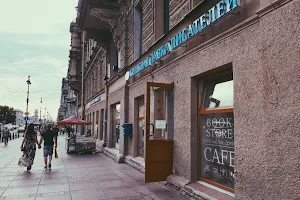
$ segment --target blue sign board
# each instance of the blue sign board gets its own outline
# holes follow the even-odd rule
[[[88,103],[91,105],[101,100],[101,97],[99,96],[97,97]]]
[[[239,0],[222,0],[210,9],[200,17],[187,27],[177,34],[168,42],[159,48],[143,61],[138,64],[129,71],[129,76],[131,77],[146,68],[159,59],[169,53],[184,42],[196,35],[212,23],[216,21],[227,13],[240,5]]]
[[[26,115],[24,118],[25,121],[28,121],[29,119],[28,115],[27,117]]]

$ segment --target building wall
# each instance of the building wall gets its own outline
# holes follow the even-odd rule
[[[208,71],[232,63],[234,79],[234,104],[235,126],[235,159],[236,181],[235,191],[236,199],[296,199],[298,195],[297,188],[300,178],[296,171],[300,157],[298,145],[300,141],[298,137],[294,134],[298,127],[295,123],[295,118],[290,116],[297,116],[300,105],[297,101],[300,94],[300,87],[297,83],[300,73],[298,69],[299,59],[295,59],[299,53],[300,49],[296,42],[300,39],[300,35],[296,30],[300,16],[296,14],[300,6],[299,2],[293,1],[272,12],[261,17],[233,34],[228,34],[210,42],[205,46],[200,46],[181,56],[179,60],[167,65],[153,73],[154,77],[153,82],[170,83],[174,82],[174,107],[175,111],[174,120],[174,173],[191,181],[196,177],[197,165],[193,161],[198,155],[191,151],[193,147],[193,140],[197,138],[192,129],[192,112],[195,108],[190,106],[196,96],[194,92],[193,77]],[[149,77],[139,81],[130,86],[130,121],[133,122],[133,97],[142,94]],[[285,56],[288,51],[289,56]]]
[[[142,53],[146,52],[151,45],[155,42],[154,29],[154,0],[149,0],[145,1],[146,0],[142,1],[137,1],[136,0],[134,4],[128,4],[127,12],[128,22],[128,53],[129,61],[128,65],[135,61],[134,56],[134,8],[139,4],[141,4],[142,8]]]
[[[107,54],[105,50],[101,48],[96,52],[94,52],[95,56],[93,60],[88,64],[87,63],[85,68],[84,75],[84,92],[85,96],[84,99],[84,103],[86,104],[92,99],[103,91],[105,87],[105,84],[104,77],[106,73],[106,64],[107,66],[106,57]]]
[[[95,127],[97,123],[97,119],[98,121],[98,134],[100,130],[100,121],[101,115],[100,117],[101,109],[105,109],[105,100],[103,100],[94,104],[90,107],[85,110],[85,115],[88,116],[91,114],[91,116],[95,115],[94,119],[93,121],[93,117],[87,121],[93,122],[92,123],[92,125],[87,125],[86,132],[89,128],[92,132],[92,135],[96,137],[97,137],[97,131]],[[98,110],[99,113],[98,120],[96,114]],[[87,120],[87,118],[84,119]]]
[[[145,53],[156,41],[159,37],[155,35],[155,29],[162,24],[163,19],[159,19],[155,20],[156,13],[155,8],[158,0],[135,0],[133,5],[132,3],[127,3],[128,31],[128,49],[129,65],[134,62],[134,8],[139,4],[143,5],[142,6],[142,53]],[[200,3],[200,0],[169,0],[169,28],[172,28],[183,19],[183,17],[199,3]]]
[[[300,18],[298,11],[300,7],[299,1],[295,0],[290,2],[262,0],[244,0],[242,4],[241,13],[230,14],[203,30],[201,37],[191,38],[188,42],[165,57],[163,64],[149,75],[145,71],[127,82],[128,86],[116,87],[117,83],[122,83],[122,76],[115,84],[110,86],[111,90],[108,95],[108,147],[112,147],[111,105],[121,102],[121,124],[128,121],[137,126],[135,119],[137,112],[134,99],[145,94],[146,82],[174,83],[174,152],[173,173],[186,179],[190,182],[198,180],[198,160],[197,141],[198,137],[197,124],[198,107],[197,96],[197,84],[198,76],[212,70],[218,69],[228,65],[232,65],[234,88],[235,143],[235,199],[298,199],[299,174],[295,173],[299,167],[299,145],[300,141],[297,133],[299,122],[298,112],[300,105],[298,100],[300,95],[299,79],[300,75],[299,66],[299,45],[300,35],[298,30]],[[134,61],[133,20],[133,9],[137,2],[133,0],[134,4],[127,4],[128,33],[124,32],[124,51],[121,49],[122,60],[126,60],[128,55],[129,65]],[[197,1],[188,1],[170,0],[170,27],[174,27],[186,13],[196,5]],[[155,42],[149,42],[153,36],[151,24],[153,1],[143,1],[143,26],[150,28],[143,30],[143,52]],[[137,129],[134,128],[133,137],[124,138],[121,127],[120,140],[120,154],[137,156]],[[199,13],[193,14],[173,31],[179,31],[191,23],[202,14],[203,8]],[[93,84],[90,77],[86,83],[87,89]],[[165,38],[162,44],[171,38]],[[87,116],[93,110],[87,110]],[[126,98],[127,93],[129,99],[128,104]],[[126,34],[129,35],[126,43]],[[165,37],[174,37],[170,35]]]
[[[21,110],[15,110],[16,116],[16,125],[24,124],[24,120],[23,111]]]

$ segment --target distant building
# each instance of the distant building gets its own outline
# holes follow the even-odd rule
[[[19,109],[14,109],[14,111],[16,114],[16,125],[25,124],[24,116],[23,115],[23,111]]]
[[[76,114],[76,96],[74,92],[75,91],[71,89],[69,85],[69,79],[67,78],[63,78],[62,80],[61,97],[60,106],[58,110],[58,114],[57,121],[63,120]]]

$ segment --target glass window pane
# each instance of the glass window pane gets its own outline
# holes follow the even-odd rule
[[[114,148],[119,149],[119,145],[120,131],[120,120],[114,120],[112,125],[113,131],[113,146]]]
[[[204,104],[203,108],[209,108],[222,107],[233,106],[233,99],[234,95],[233,90],[233,80],[231,80],[229,81],[222,82],[216,83],[205,83],[204,93],[205,97]]]
[[[201,157],[200,172],[201,177],[212,181],[230,188],[234,188],[234,181],[235,177],[234,172],[234,117],[233,113],[219,113],[217,114],[210,114],[200,115],[200,131],[201,136],[200,153]]]
[[[142,156],[144,156],[144,130],[145,132],[144,127],[144,123],[145,125],[144,119],[140,119],[142,120],[139,120],[139,135],[138,139],[139,139],[138,147],[139,145],[138,150],[138,154]]]
[[[116,119],[120,119],[120,107],[121,109],[120,104],[116,104],[113,108],[113,118]]]
[[[139,117],[144,117],[144,113],[145,107],[144,102],[144,98],[141,98],[139,101]]]

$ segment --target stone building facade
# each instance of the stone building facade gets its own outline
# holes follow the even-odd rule
[[[24,115],[23,111],[19,109],[14,109],[15,114],[16,116],[16,120],[15,124],[18,125],[24,125],[25,124]]]
[[[118,162],[125,162],[145,173],[145,182],[167,180],[168,185],[194,197],[209,199],[299,199],[298,187],[300,178],[296,170],[299,165],[299,138],[296,134],[300,118],[298,117],[300,88],[298,83],[300,75],[299,64],[300,15],[298,13],[300,6],[299,0],[225,0],[217,1],[195,0],[79,0],[77,20],[71,24],[72,40],[76,39],[83,42],[72,42],[70,73],[70,84],[78,95],[78,116],[93,123],[85,129],[91,129],[93,134],[103,145],[103,152]],[[123,127],[127,127],[125,133]]]
[[[60,105],[60,106],[58,110],[58,114],[57,121],[59,121],[68,118],[72,116],[77,115],[77,98],[73,89],[70,87],[68,78],[62,78],[61,96]]]

